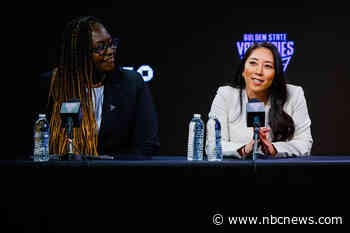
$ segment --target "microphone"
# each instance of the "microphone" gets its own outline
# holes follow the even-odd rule
[[[66,129],[67,135],[69,139],[68,151],[66,157],[66,158],[71,159],[72,159],[74,155],[73,152],[73,128],[77,128],[80,127],[81,115],[81,107],[80,100],[78,99],[71,99],[73,100],[67,102],[63,102],[61,106],[60,115],[62,122],[64,128]]]
[[[261,101],[257,99],[252,99],[247,103],[246,107],[247,113],[247,127],[264,127],[265,125],[265,114],[264,103]]]
[[[261,101],[257,99],[252,99],[247,103],[246,107],[247,113],[247,127],[254,127],[254,137],[253,158],[254,162],[256,159],[257,150],[258,144],[258,139],[259,127],[264,127],[265,125],[265,114],[264,103]]]
[[[65,126],[65,128],[67,128],[67,124],[70,118],[71,119],[73,120],[73,127],[80,127],[81,113],[80,100],[78,99],[73,99],[67,102],[63,102],[61,106],[60,115],[63,122]]]

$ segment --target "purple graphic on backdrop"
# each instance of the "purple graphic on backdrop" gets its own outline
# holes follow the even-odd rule
[[[248,33],[247,34],[243,34],[243,40],[241,41],[237,41],[236,44],[237,50],[239,54],[241,59],[242,59],[244,54],[250,46],[254,44],[254,43],[263,42],[268,42],[275,45],[280,53],[282,60],[283,66],[283,70],[286,71],[288,65],[294,53],[294,41],[287,40],[287,34],[285,33],[258,33],[254,34]]]

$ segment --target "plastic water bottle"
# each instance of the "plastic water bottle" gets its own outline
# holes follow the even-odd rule
[[[208,121],[207,123],[207,127],[206,148],[206,153],[208,161],[222,161],[223,157],[222,154],[221,133],[221,127],[220,123],[216,117],[214,117],[210,116]]]
[[[199,114],[194,114],[192,119],[190,123],[189,124],[188,145],[187,154],[187,160],[203,160],[203,150],[204,130],[204,124],[202,120],[201,119],[201,115]]]
[[[42,162],[43,161],[48,161],[49,159],[49,145],[50,131],[48,122],[45,114],[39,114],[39,119],[35,122],[34,127],[34,143],[33,160]]]

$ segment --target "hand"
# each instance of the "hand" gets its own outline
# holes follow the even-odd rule
[[[243,158],[250,154],[253,150],[254,142],[254,140],[251,140],[251,141],[240,149],[240,153]]]
[[[268,133],[270,132],[270,128],[262,127],[260,127],[259,130],[259,140],[262,144],[263,148],[262,149],[266,155],[267,154],[268,154],[273,156],[277,154],[277,152],[274,147],[270,140],[268,138]]]

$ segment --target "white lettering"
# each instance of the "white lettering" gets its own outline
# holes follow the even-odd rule
[[[244,43],[245,42],[236,42],[237,47],[239,55],[242,56],[243,55]]]

